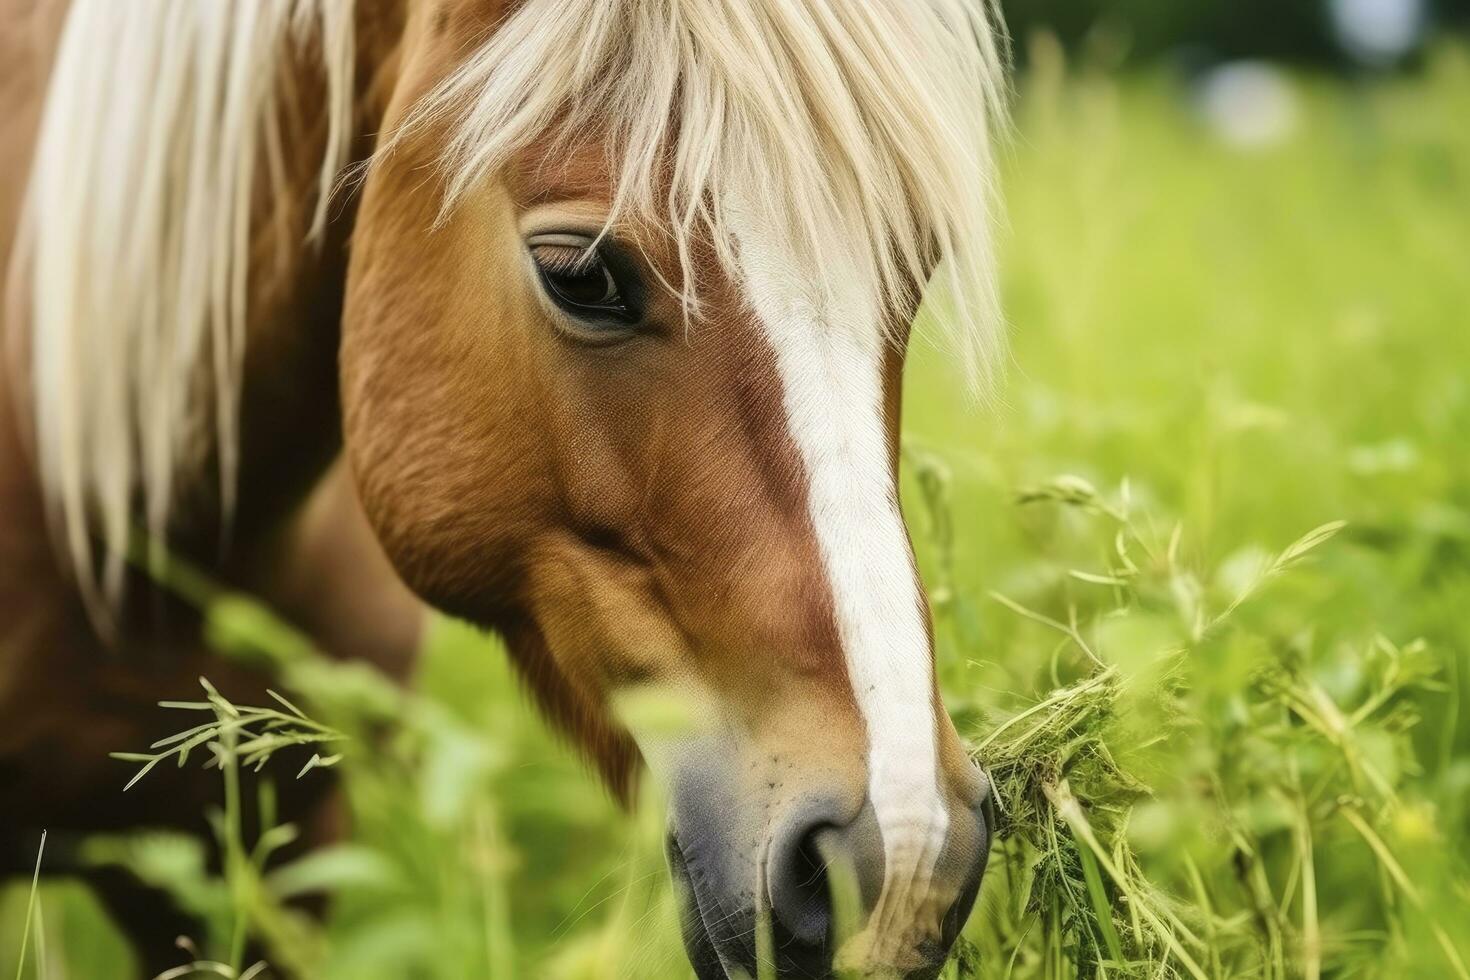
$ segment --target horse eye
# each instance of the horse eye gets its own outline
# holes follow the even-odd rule
[[[639,315],[630,303],[618,273],[594,240],[583,236],[558,234],[534,237],[528,244],[545,290],[558,307],[578,320],[580,326],[596,332],[624,333],[639,320]]]

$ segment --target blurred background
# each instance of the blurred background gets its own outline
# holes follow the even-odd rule
[[[905,504],[935,608],[941,686],[952,713],[999,786],[1004,818],[980,904],[947,977],[1200,976],[1466,977],[1470,935],[1470,615],[1470,0],[1008,0],[1017,69],[1016,135],[1005,153],[1002,269],[1014,350],[997,405],[969,405],[940,354],[919,341],[911,355],[906,398]],[[283,672],[322,721],[377,747],[342,759],[355,833],[349,842],[263,878],[252,900],[280,921],[271,953],[325,978],[685,978],[664,866],[657,799],[624,814],[530,709],[493,641],[452,622],[436,624],[415,692],[403,695],[361,670],[281,657]],[[45,968],[21,963],[21,977],[128,977],[128,953],[81,887],[59,881],[40,889]],[[229,890],[188,842],[150,835],[96,841],[96,861],[126,864],[229,932]],[[238,602],[211,611],[221,645],[271,650],[269,613]],[[0,892],[0,971],[16,960],[29,890],[20,884]],[[280,900],[320,888],[335,896],[325,929],[293,917]]]
[[[1036,30],[1054,34],[1069,51],[1106,50],[1110,63],[1137,67],[1157,63],[1197,69],[1214,62],[1248,58],[1325,68],[1344,75],[1367,68],[1405,67],[1416,62],[1432,38],[1470,26],[1470,3],[1460,0],[1200,0],[1183,4],[1162,0],[1008,0],[1002,5],[1013,36],[1022,42]]]

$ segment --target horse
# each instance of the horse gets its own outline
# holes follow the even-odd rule
[[[0,839],[7,854],[33,847],[34,834],[164,825],[198,829],[214,783],[190,771],[160,772],[124,796],[106,752],[159,738],[157,700],[186,695],[200,674],[241,700],[260,694],[269,678],[210,653],[198,615],[147,574],[166,551],[264,599],[332,656],[363,658],[407,683],[428,608],[498,633],[536,702],[623,801],[645,770],[668,797],[668,858],[696,975],[934,977],[975,901],[991,835],[988,782],[961,743],[937,693],[931,620],[897,493],[901,376],[918,306],[932,279],[945,294],[934,341],[956,361],[956,382],[984,388],[1001,349],[992,251],[994,142],[1004,117],[1004,33],[986,0],[69,0],[3,0],[0,39],[0,255],[8,272],[0,425]],[[123,879],[96,875],[95,886],[148,959],[180,930],[176,915]],[[297,788],[280,805],[316,841],[341,831],[325,794]],[[674,699],[694,722],[678,732],[644,725],[617,706],[640,691]],[[828,879],[841,865],[856,883],[856,927],[839,936]]]

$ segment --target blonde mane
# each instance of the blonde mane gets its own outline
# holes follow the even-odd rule
[[[161,541],[180,469],[198,465],[206,427],[213,421],[223,507],[231,510],[238,459],[238,402],[243,358],[253,194],[261,174],[282,192],[280,115],[287,60],[314,43],[326,62],[328,132],[312,235],[324,230],[331,187],[346,160],[352,134],[354,37],[352,0],[170,0],[142,5],[114,0],[73,0],[49,83],[12,272],[16,306],[29,321],[36,460],[60,539],[96,620],[105,627],[118,594],[139,496],[148,532]],[[102,566],[94,561],[93,535],[101,539]]]
[[[824,251],[839,242],[855,254],[878,309],[897,309],[939,254],[952,303],[944,318],[954,352],[979,383],[988,378],[1001,346],[990,236],[994,203],[992,138],[1003,121],[1002,38],[988,0],[525,0],[407,117],[381,153],[429,123],[448,123],[446,209],[534,140],[606,137],[615,188],[614,220],[652,221],[671,232],[684,261],[691,309],[699,302],[691,243],[710,240],[727,270],[739,270],[731,208],[781,233],[796,259],[820,269]],[[117,0],[74,0],[48,91],[17,257],[19,292],[31,325],[31,374],[40,473],[65,547],[95,612],[117,597],[137,505],[151,536],[162,539],[179,472],[194,464],[212,422],[226,509],[235,485],[252,192],[260,178],[275,179],[284,66],[313,42],[325,61],[330,127],[314,228],[320,234],[333,181],[347,162],[353,95],[353,0],[160,0],[143,8]]]

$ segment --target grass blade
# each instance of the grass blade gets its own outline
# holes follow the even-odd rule
[[[26,910],[17,965],[16,980],[20,980],[23,975],[32,923],[38,901],[39,881],[39,873],[43,858],[47,832],[43,830],[40,838]]]
[[[1077,849],[1089,896],[1096,918],[1096,924],[1109,954],[1114,963],[1121,967],[1125,962],[1120,940],[1113,923],[1111,904],[1108,900],[1097,862],[1090,849],[1085,847]]]

